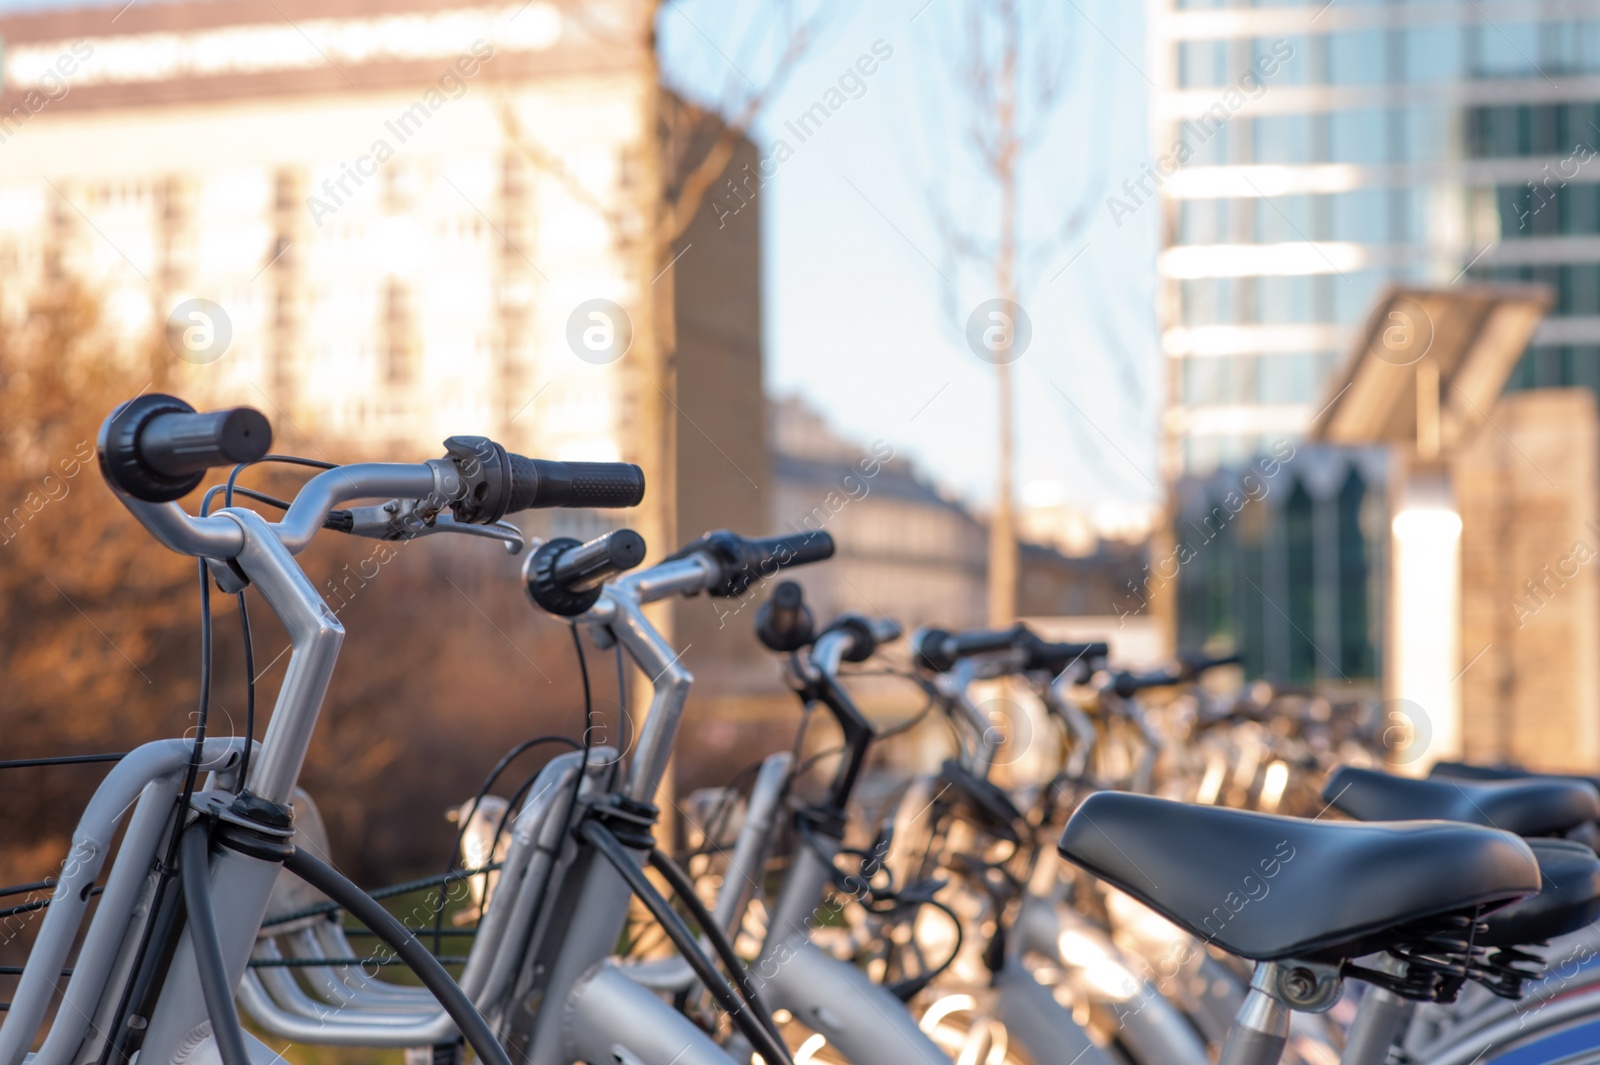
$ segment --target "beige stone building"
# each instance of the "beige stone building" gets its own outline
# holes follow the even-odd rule
[[[1591,773],[1600,765],[1600,436],[1594,394],[1585,388],[1523,390],[1503,397],[1494,411],[1494,429],[1482,431],[1455,464],[1455,488],[1462,519],[1461,701],[1463,722],[1462,749],[1468,759]]]
[[[448,434],[483,433],[525,452],[566,459],[637,459],[630,433],[644,384],[626,354],[630,318],[657,281],[637,268],[640,113],[655,73],[623,34],[636,0],[451,5],[438,0],[239,0],[225,4],[184,0],[8,16],[0,20],[5,62],[0,122],[0,301],[15,315],[34,282],[67,275],[87,283],[133,351],[165,331],[176,355],[153,368],[159,386],[201,402],[254,404],[268,413],[286,445],[431,453]],[[759,500],[687,423],[761,469],[759,233],[753,219],[699,219],[675,270],[685,495],[682,528],[763,523]]]
[[[646,270],[641,122],[656,104],[676,137],[709,137],[718,121],[659,91],[654,66],[626,30],[637,23],[640,0],[585,0],[584,4],[483,0],[174,0],[0,17],[4,78],[0,107],[0,329],[16,322],[35,287],[65,278],[86,285],[128,353],[128,394],[150,385],[204,405],[253,404],[273,421],[279,451],[329,457],[415,459],[437,455],[446,435],[485,434],[522,453],[558,459],[660,461],[646,407],[676,419],[674,529],[649,543],[651,562],[710,527],[766,532],[769,484],[762,407],[760,224],[754,211],[721,220],[704,204],[659,270]],[[527,690],[464,758],[489,757],[548,713],[566,729],[578,676],[565,633],[530,608],[515,577],[517,562],[482,544],[414,556],[417,567],[442,568],[467,600],[448,621],[481,633],[472,660],[448,664],[464,675],[509,677]],[[697,676],[698,707],[739,686],[763,658],[746,631],[742,642],[706,623],[703,599],[671,605],[674,641]],[[665,379],[628,342],[642,307],[662,308],[658,286],[671,287],[677,344]],[[641,515],[545,510],[517,519],[534,532],[586,538]],[[729,168],[754,161],[754,146],[740,139]],[[717,773],[716,751],[697,750],[690,764]],[[657,504],[668,487],[653,475],[647,505]],[[406,756],[420,767],[437,755],[416,749]],[[663,157],[684,147],[662,132]]]

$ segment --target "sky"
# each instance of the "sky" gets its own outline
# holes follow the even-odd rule
[[[751,129],[765,178],[746,206],[762,218],[765,374],[769,395],[802,395],[848,438],[866,444],[885,440],[933,480],[982,508],[993,500],[997,460],[996,369],[976,353],[965,335],[973,310],[998,294],[983,252],[994,244],[999,208],[993,185],[973,164],[967,133],[972,117],[954,74],[970,36],[961,19],[972,0],[792,0],[802,11],[829,4],[813,43],[772,94]],[[1151,205],[1114,220],[1106,201],[1149,160],[1143,5],[1106,0],[1019,0],[1030,15],[1022,78],[1032,88],[1047,71],[1057,87],[1052,107],[1022,109],[1032,147],[1021,161],[1019,297],[1032,337],[1015,362],[1018,490],[1024,500],[1063,502],[1085,508],[1109,502],[1145,503],[1158,499],[1157,440],[1164,385],[1155,320],[1156,210]],[[793,38],[770,16],[783,0],[675,0],[660,24],[663,77],[672,88],[698,103],[723,109],[772,79],[777,52]],[[84,0],[0,0],[0,9],[77,6]],[[825,122],[796,133],[802,117],[819,102],[832,109]],[[728,210],[742,203],[725,189],[712,194]],[[980,248],[976,259],[957,253],[963,239]]]
[[[966,35],[960,17],[970,0],[878,0],[837,6],[818,38],[755,122],[752,133],[770,176],[755,194],[763,220],[766,375],[769,393],[803,395],[850,438],[888,441],[931,476],[980,506],[992,499],[997,449],[995,369],[969,348],[964,329],[972,308],[996,295],[991,269],[959,259],[936,221],[940,212],[974,237],[993,242],[999,210],[991,185],[970,163],[963,133],[970,114],[952,71]],[[1030,41],[1051,41],[1042,63],[1059,77],[1058,97],[1022,165],[1021,223],[1024,261],[1018,298],[1032,326],[1032,340],[1016,361],[1019,492],[1043,500],[1054,483],[1066,502],[1088,507],[1107,500],[1140,502],[1158,499],[1157,438],[1163,387],[1155,317],[1156,210],[1151,207],[1114,221],[1105,201],[1149,159],[1142,5],[1106,0],[1050,1],[1054,32],[1030,26]],[[696,102],[716,105],[767,81],[772,49],[741,52],[752,8],[748,0],[679,0],[661,23],[664,78]],[[794,134],[799,118],[873,48],[890,53],[836,111],[803,142]],[[724,190],[727,208],[740,202]]]

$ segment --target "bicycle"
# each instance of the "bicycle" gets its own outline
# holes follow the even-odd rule
[[[658,813],[653,804],[693,678],[641,609],[650,602],[679,594],[739,595],[763,573],[827,558],[834,548],[825,534],[750,540],[722,531],[689,545],[656,566],[605,582],[639,563],[643,541],[621,529],[583,545],[564,538],[543,543],[524,563],[524,584],[536,606],[576,625],[588,626],[602,646],[625,651],[653,685],[654,697],[625,774],[615,748],[597,748],[554,758],[526,792],[462,980],[511,1052],[533,1063],[596,1060],[727,1062],[716,1040],[652,992],[652,988],[704,985],[742,1037],[770,1063],[789,1060],[771,1015],[720,928],[724,923],[700,906],[685,873],[654,845],[651,830]],[[327,986],[338,1005],[359,1007],[336,1018],[339,1042],[401,1047],[437,1042],[444,1022],[439,1016],[419,1017],[403,990],[348,973]],[[327,1004],[303,1000],[283,981],[263,981],[250,1000],[251,1015],[275,1034],[326,1041]],[[622,963],[613,956],[634,896],[640,899],[679,950],[679,965],[650,967]],[[329,972],[350,954],[334,927],[324,926],[321,941],[301,939],[296,958]],[[644,863],[664,875],[700,929],[698,938],[643,875]],[[721,962],[728,976],[719,976],[705,948]]]
[[[328,467],[332,464],[270,456],[271,430],[262,414],[246,407],[201,414],[176,397],[146,393],[116,408],[102,424],[97,443],[101,473],[119,500],[163,546],[201,560],[203,656],[202,700],[194,739],[151,742],[117,760],[86,808],[0,1034],[0,1061],[21,1065],[41,1022],[124,813],[128,826],[53,1022],[34,1061],[47,1065],[128,1060],[179,1063],[214,1054],[226,1065],[264,1065],[277,1056],[243,1030],[233,1001],[281,868],[303,879],[360,918],[416,975],[481,1060],[492,1065],[510,1062],[486,1021],[412,932],[330,866],[294,844],[290,802],[345,631],[294,559],[323,528],[390,539],[469,531],[520,544],[520,532],[500,520],[507,514],[542,506],[634,506],[645,491],[639,468],[619,463],[559,463],[516,456],[484,437],[455,437],[446,442],[446,457],[415,464],[360,463],[321,470],[288,503],[264,497],[285,512],[274,524],[244,507],[194,517],[177,504],[214,468],[278,460]],[[225,592],[253,587],[285,625],[292,649],[278,700],[262,739],[206,737],[209,678],[209,590],[214,579]],[[390,497],[390,503],[361,512],[337,509],[342,502]]]
[[[1329,776],[1323,794],[1330,807],[1361,821],[1423,818],[1492,826],[1523,836],[1536,857],[1543,883],[1540,893],[1493,916],[1482,946],[1494,948],[1503,964],[1543,967],[1542,945],[1553,957],[1600,941],[1600,930],[1593,927],[1600,914],[1600,866],[1590,845],[1562,838],[1591,828],[1600,815],[1600,795],[1588,780],[1508,776],[1497,780],[1412,779],[1346,766]],[[1551,976],[1532,977],[1511,996],[1508,986],[1485,982],[1466,989],[1455,1004],[1415,1004],[1398,990],[1378,985],[1362,997],[1342,1060],[1349,1065],[1382,1065],[1392,1046],[1402,1046],[1409,1060],[1424,1062],[1457,1058],[1470,1047],[1478,1054],[1543,1037],[1539,1032],[1577,1016],[1599,1016],[1595,993],[1576,995],[1568,973],[1551,986]],[[1564,999],[1547,1018],[1523,1010],[1521,1001],[1559,996]]]
[[[1064,858],[1131,895],[1202,940],[1255,965],[1250,989],[1222,1051],[1220,1065],[1272,1065],[1282,1057],[1289,1035],[1292,1012],[1324,1013],[1338,1003],[1344,979],[1356,979],[1416,1001],[1451,1001],[1470,979],[1516,996],[1532,973],[1497,951],[1530,932],[1517,924],[1518,902],[1539,896],[1542,884],[1537,856],[1518,835],[1477,825],[1434,821],[1335,823],[1180,803],[1144,796],[1101,791],[1087,798],[1069,820],[1058,847]]]

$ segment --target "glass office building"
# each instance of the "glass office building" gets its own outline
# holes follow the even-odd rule
[[[1188,0],[1157,0],[1151,17],[1154,145],[1165,213],[1161,273],[1163,344],[1170,370],[1169,471],[1195,474],[1238,462],[1307,426],[1331,369],[1346,352],[1378,294],[1390,283],[1447,284],[1475,279],[1542,280],[1557,288],[1559,303],[1515,379],[1520,386],[1600,382],[1600,6],[1473,0],[1350,1],[1255,6]],[[1173,173],[1160,176],[1164,155]]]
[[[1249,5],[1225,0],[1151,0],[1152,169],[1114,192],[1133,211],[1158,198],[1163,212],[1159,307],[1169,384],[1164,459],[1179,492],[1175,525],[1182,542],[1185,515],[1208,515],[1253,458],[1301,436],[1321,406],[1330,372],[1351,349],[1376,299],[1389,284],[1447,285],[1482,280],[1547,282],[1558,297],[1508,388],[1579,384],[1600,389],[1600,4],[1469,0],[1341,0]],[[1381,568],[1387,540],[1381,472],[1365,459],[1333,477],[1291,461],[1257,518],[1229,523],[1177,573],[1181,643],[1224,637],[1249,652],[1255,668],[1291,680],[1377,675],[1382,644]]]

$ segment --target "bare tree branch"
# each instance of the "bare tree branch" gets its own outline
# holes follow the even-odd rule
[[[1053,5],[1027,5],[1018,0],[967,0],[956,17],[955,27],[932,42],[944,57],[943,71],[952,72],[961,97],[963,117],[959,142],[990,186],[1007,170],[1020,171],[1021,163],[1049,143],[1054,119],[1070,82],[1068,28]],[[1093,209],[1105,184],[1102,164],[1097,156],[1089,156],[1087,176],[1072,192],[1055,198],[1073,205],[1057,223],[1028,229],[1049,234],[1041,240],[1018,240],[1018,259],[1033,276],[1036,268],[1057,258],[1063,249],[1077,242],[1094,218]],[[973,268],[994,261],[995,243],[963,230],[949,221],[960,214],[937,186],[929,185],[924,192],[931,218],[958,262]],[[998,121],[999,109],[1008,105],[999,88],[1006,78],[1002,62],[1007,20],[1014,18],[1021,46],[1016,50],[1018,98],[1010,102],[1013,127],[1005,136],[1005,123]],[[1096,126],[1104,123],[1106,108],[1094,108]],[[1018,291],[1029,289],[1030,283],[1019,276]],[[1089,137],[1086,144],[1103,144],[1105,137]],[[1024,9],[1034,12],[1032,18],[1024,18]]]
[[[785,26],[785,47],[762,86],[749,92],[738,105],[723,111],[724,116],[715,141],[702,159],[687,170],[675,167],[675,195],[670,195],[671,206],[667,226],[669,244],[681,237],[691,224],[711,186],[727,167],[740,141],[779,91],[818,38],[820,30],[833,11],[832,2],[818,8],[811,18],[796,27]],[[779,2],[776,7],[792,18],[794,10],[789,2]],[[689,150],[690,142],[678,145],[680,152]],[[753,26],[746,39],[756,34]]]
[[[523,128],[509,100],[501,99],[498,116],[509,143],[527,160],[537,168],[555,178],[568,194],[600,215],[615,232],[620,232],[622,225],[622,215],[609,207],[584,185],[560,157],[545,147]]]
[[[717,179],[725,173],[741,142],[819,38],[823,26],[832,16],[837,0],[826,0],[807,19],[799,17],[794,0],[768,0],[766,14],[752,18],[735,53],[741,60],[734,67],[719,101],[709,109],[690,105],[661,108],[663,176],[660,259],[669,260],[673,246],[689,228]],[[508,102],[501,106],[500,121],[509,141],[526,160],[556,179],[571,196],[597,212],[620,237],[626,218],[583,185],[565,163],[521,126]],[[561,8],[597,40],[621,47],[636,43],[599,18],[584,0],[558,0]],[[744,68],[777,28],[782,49],[761,83],[745,90]],[[651,24],[656,27],[673,0],[657,0]],[[656,48],[660,33],[657,27],[649,44]]]

